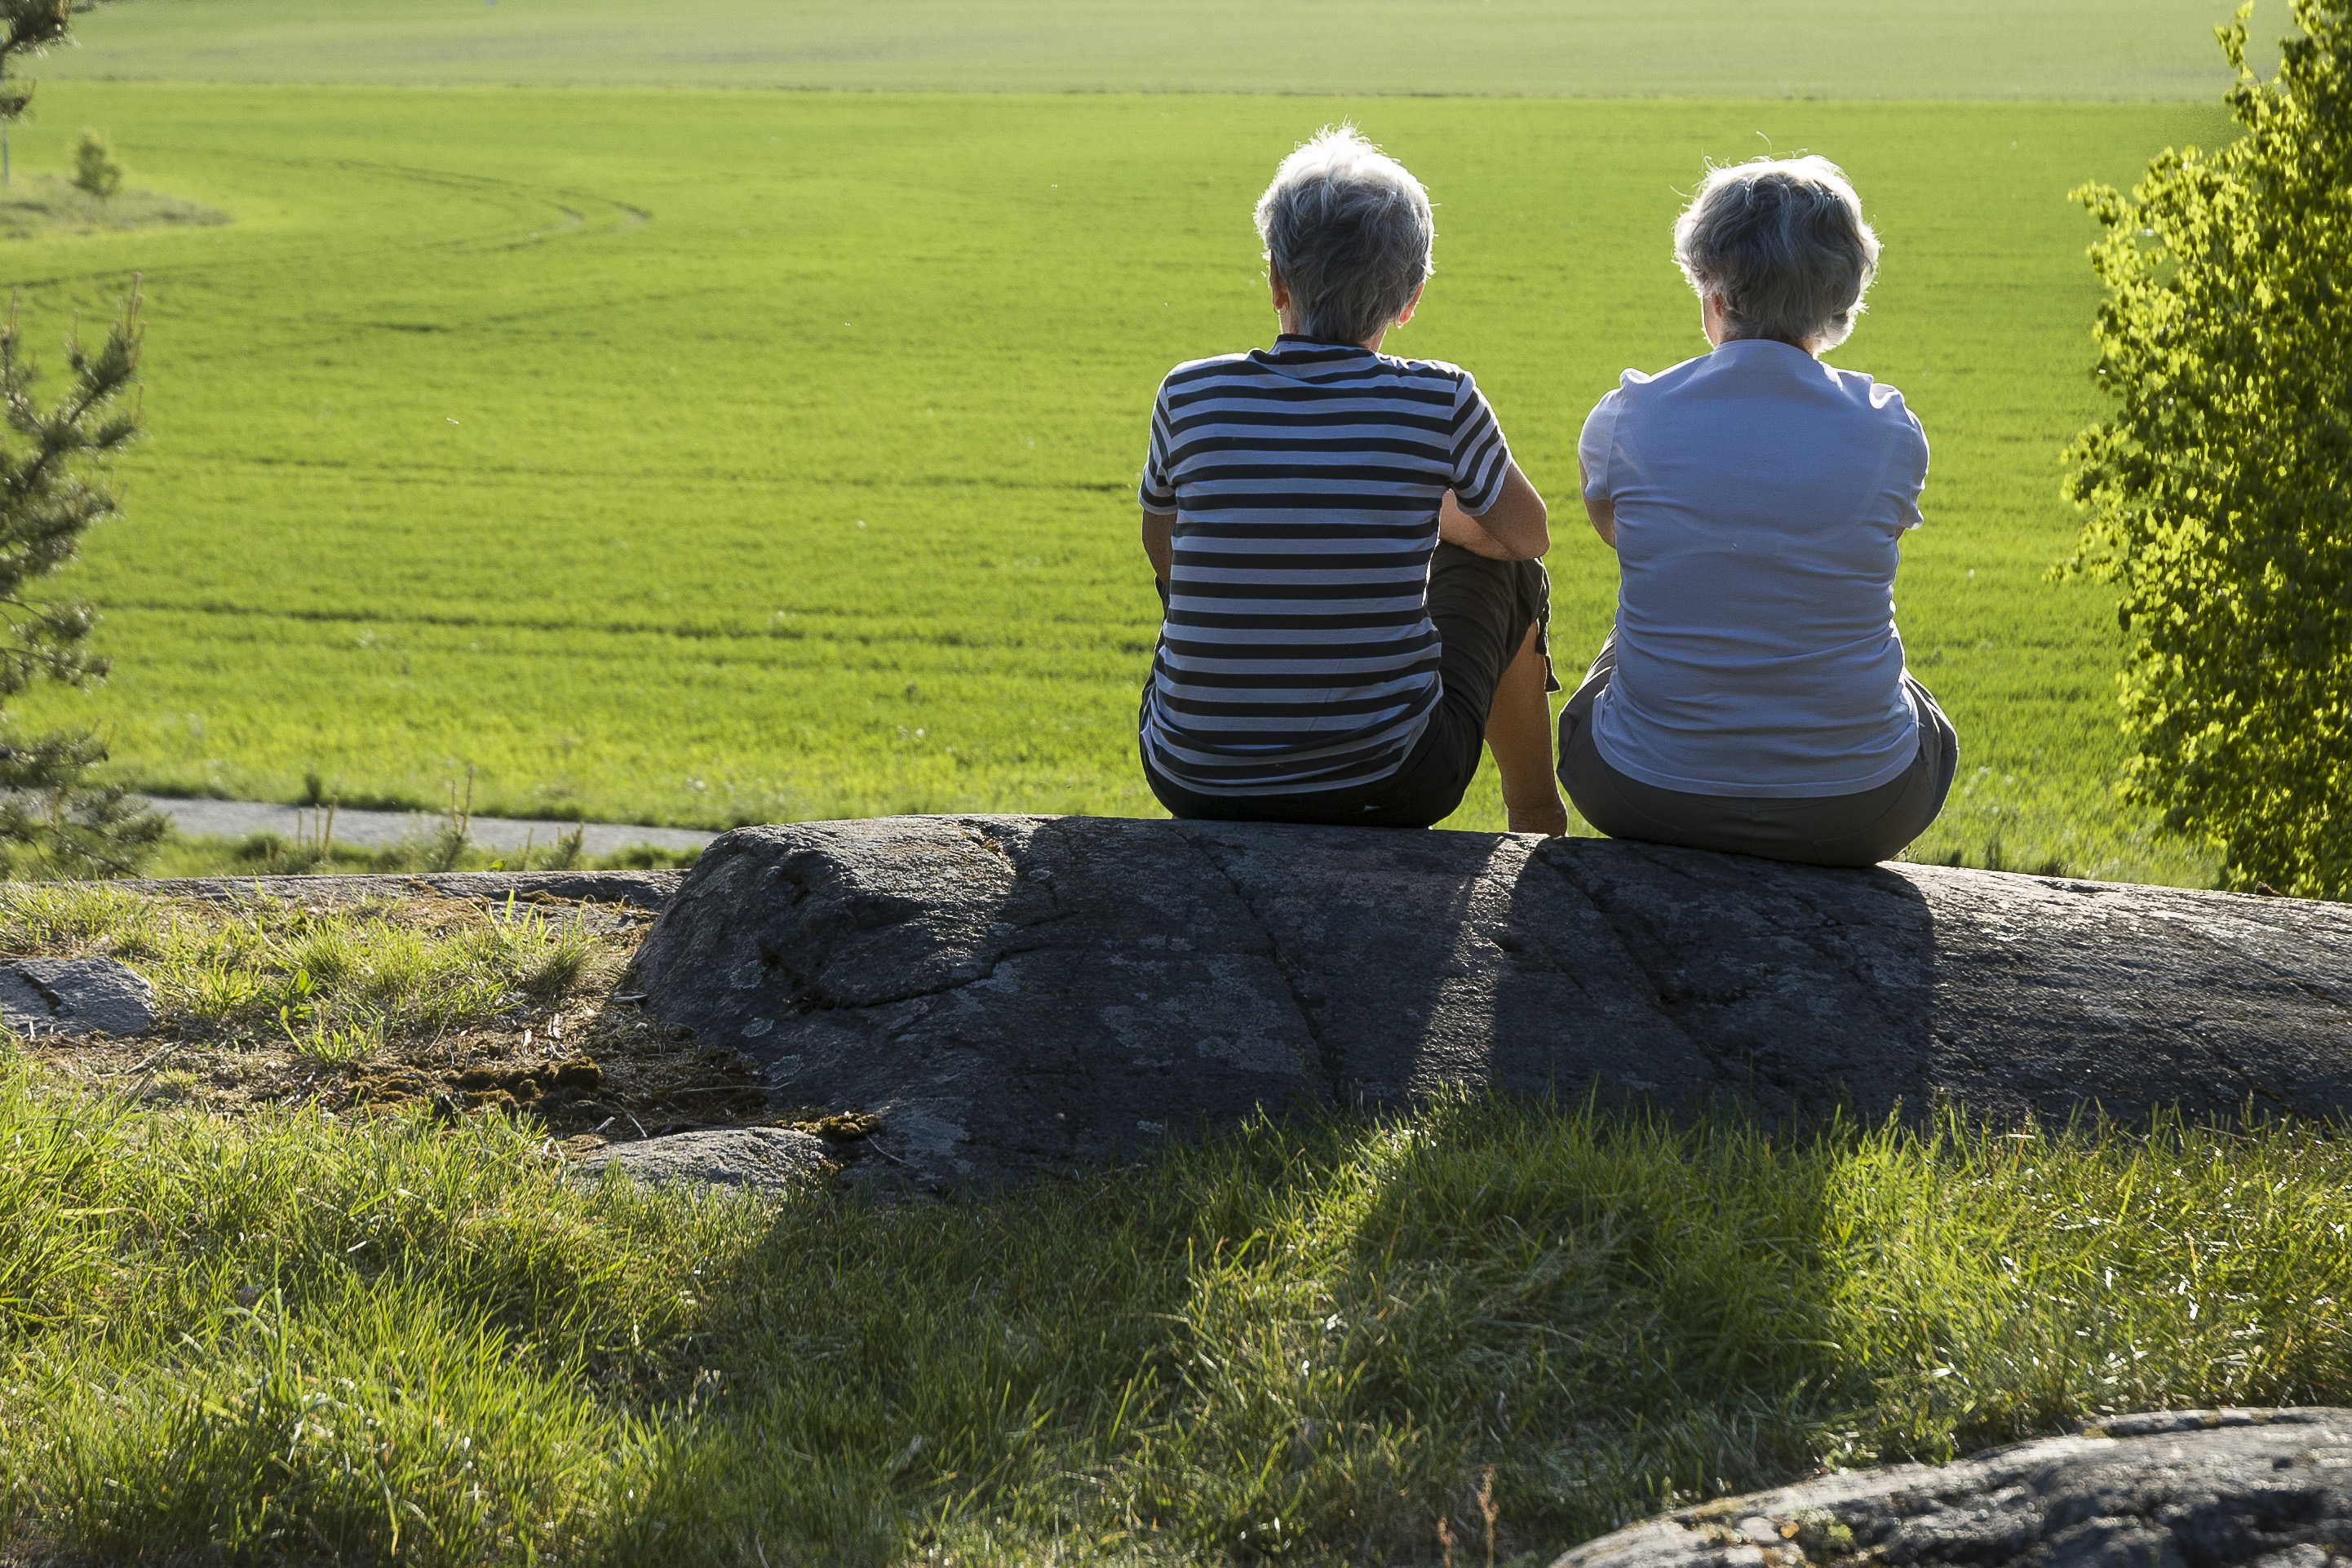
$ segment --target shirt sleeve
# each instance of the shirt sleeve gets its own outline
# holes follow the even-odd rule
[[[1929,459],[1928,444],[1917,418],[1906,410],[1911,434],[1906,467],[1901,468],[1902,478],[1897,487],[1898,499],[1903,502],[1904,525],[1906,529],[1921,527],[1926,521],[1918,504],[1926,484]]]
[[[1612,389],[1599,401],[1583,425],[1578,445],[1578,454],[1582,472],[1582,496],[1592,500],[1612,500],[1611,458],[1614,447],[1616,421],[1622,404],[1622,389]]]
[[[1452,487],[1464,511],[1475,518],[1495,506],[1512,459],[1500,426],[1472,376],[1465,371],[1458,392],[1453,418]]]
[[[1139,500],[1142,509],[1158,514],[1174,513],[1179,507],[1168,468],[1169,426],[1165,383],[1155,396],[1146,461],[1139,484]]]
[[[1906,531],[1923,526],[1925,520],[1918,504],[1928,474],[1929,448],[1922,426],[1895,388],[1874,383],[1869,391],[1874,410],[1895,425],[1882,489],[1895,504],[1900,528]]]

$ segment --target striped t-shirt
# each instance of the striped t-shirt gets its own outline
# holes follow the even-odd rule
[[[1498,423],[1468,372],[1442,362],[1407,361],[1285,334],[1273,349],[1192,362],[1172,370],[1160,388],[1139,498],[1145,510],[1176,514],[1167,613],[1140,717],[1141,742],[1150,764],[1173,783],[1202,795],[1246,795],[1319,792],[1374,783],[1396,772],[1422,735],[1440,695],[1440,638],[1424,608],[1441,500],[1449,488],[1474,516],[1494,505],[1510,465]]]

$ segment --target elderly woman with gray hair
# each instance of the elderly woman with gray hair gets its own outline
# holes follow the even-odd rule
[[[1587,418],[1579,445],[1583,499],[1595,532],[1618,552],[1621,585],[1615,629],[1560,717],[1559,774],[1585,819],[1611,836],[1837,867],[1866,865],[1895,855],[1925,830],[1941,809],[1957,768],[1957,735],[1932,696],[1906,669],[1891,602],[1900,534],[1917,525],[1929,451],[1921,427],[1895,389],[1819,361],[1850,333],[1880,250],[1844,174],[1824,158],[1752,162],[1711,171],[1675,228],[1675,258],[1699,299],[1710,353],[1651,376],[1630,369]]]
[[[1385,337],[1414,316],[1433,270],[1433,208],[1419,180],[1348,127],[1327,130],[1284,159],[1255,210],[1279,334],[1271,348],[1190,361],[1171,371],[1158,390],[1140,485],[1141,542],[1162,593],[1165,619],[1139,713],[1139,742],[1147,783],[1174,816],[1425,828],[1454,812],[1489,749],[1513,828],[1556,835],[1567,826],[1550,757],[1546,505],[1513,459],[1500,423],[1470,373],[1454,364],[1383,353]]]

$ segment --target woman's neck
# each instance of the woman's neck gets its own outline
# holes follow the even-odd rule
[[[1297,322],[1294,310],[1287,306],[1277,311],[1280,333],[1286,336],[1304,336]],[[1388,329],[1384,328],[1357,345],[1375,353],[1379,352]]]

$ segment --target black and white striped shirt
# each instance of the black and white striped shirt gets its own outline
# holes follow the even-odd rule
[[[1374,783],[1397,771],[1419,739],[1440,694],[1440,639],[1425,611],[1428,569],[1445,490],[1475,515],[1494,505],[1509,466],[1509,451],[1495,417],[1468,372],[1442,362],[1407,361],[1285,334],[1273,349],[1188,363],[1171,371],[1160,388],[1139,499],[1146,510],[1176,513],[1168,610],[1141,714],[1141,742],[1152,765],[1174,783],[1199,794],[1237,795],[1312,793]]]

